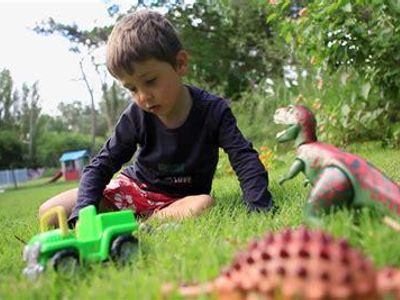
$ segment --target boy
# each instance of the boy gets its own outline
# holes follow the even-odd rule
[[[140,216],[162,219],[166,218],[179,219],[200,214],[214,202],[210,194],[212,180],[218,161],[218,150],[221,146],[229,157],[231,163],[239,179],[245,202],[249,210],[269,210],[272,206],[272,198],[268,188],[268,175],[258,158],[258,154],[243,136],[237,127],[235,118],[224,100],[196,87],[184,85],[182,79],[188,70],[188,53],[183,49],[175,30],[169,21],[162,15],[152,11],[144,10],[126,16],[114,27],[107,44],[107,67],[111,74],[132,93],[133,101],[122,114],[111,137],[105,144],[100,152],[84,170],[79,189],[70,190],[54,197],[43,204],[39,210],[39,216],[55,205],[65,206],[71,226],[75,224],[80,209],[93,203],[101,210],[107,210],[131,208]],[[124,169],[119,177],[109,183],[114,173],[132,158],[138,146],[139,148],[134,164]]]

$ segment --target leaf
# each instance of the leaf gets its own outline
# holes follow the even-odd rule
[[[292,41],[293,40],[293,36],[292,36],[291,32],[288,32],[286,33],[284,38],[286,43],[290,44]]]
[[[342,7],[342,10],[345,12],[350,13],[352,11],[352,7],[351,3],[348,3]]]
[[[343,115],[344,116],[348,116],[351,111],[351,109],[349,105],[345,104],[344,106],[343,104],[341,111]]]
[[[269,15],[266,20],[267,23],[271,23],[270,22],[275,20],[276,18],[277,20],[278,15],[277,13],[273,13]]]
[[[346,85],[348,78],[350,77],[348,73],[346,72],[342,72],[340,75],[340,81],[342,85]]]
[[[365,100],[366,99],[367,99],[371,88],[371,84],[368,82],[364,84],[363,84],[361,88],[361,94]]]

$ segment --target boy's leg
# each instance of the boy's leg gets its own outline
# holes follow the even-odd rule
[[[60,206],[64,207],[67,217],[71,214],[72,210],[75,205],[77,200],[78,188],[76,188],[64,192],[57,195],[51,198],[42,204],[39,208],[38,217],[40,218],[46,212],[50,209],[56,206]],[[58,226],[57,219],[55,216],[49,220],[49,226]]]
[[[53,207],[60,206],[64,207],[67,217],[69,217],[77,201],[78,193],[78,187],[70,190],[63,192],[51,198],[42,204],[39,208],[38,216],[39,218],[47,211]],[[112,209],[106,206],[102,200],[99,205],[99,212],[106,212]],[[49,220],[49,226],[58,226],[57,218],[55,216]]]
[[[185,218],[199,215],[214,204],[214,199],[209,195],[204,194],[200,195],[188,196],[181,199],[177,200],[171,204],[166,207],[154,212],[147,220],[156,219],[160,220],[167,219],[181,220]]]

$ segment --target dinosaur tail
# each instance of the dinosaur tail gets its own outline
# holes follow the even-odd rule
[[[356,175],[356,179],[360,182],[359,189],[359,195],[358,199],[361,205],[364,199],[368,199],[373,200],[369,203],[374,206],[379,203],[383,206],[400,215],[400,186],[393,181],[388,177],[376,168],[371,165],[372,164],[367,164],[363,173]]]
[[[371,198],[376,201],[380,202],[386,207],[397,214],[398,215],[400,215],[400,186],[399,186],[393,182],[389,181],[385,182],[384,182],[379,186],[375,186],[372,193]]]
[[[378,294],[382,296],[387,297],[387,299],[400,299],[400,269],[396,269],[391,267],[386,267],[378,272],[377,276],[376,283]]]
[[[187,298],[197,298],[203,295],[210,294],[212,293],[213,289],[213,284],[209,282],[205,283],[196,285],[195,284],[191,285],[182,285],[178,286],[178,287],[173,284],[164,284],[162,288],[162,294],[164,298],[168,298],[168,296],[177,292],[180,296]]]
[[[203,297],[206,295],[213,295],[216,299],[223,300],[241,300],[245,299],[244,293],[235,287],[233,283],[222,276],[217,278],[213,281],[211,281],[199,284],[187,285],[181,285],[177,287],[172,284],[165,284],[162,288],[162,294],[164,298],[168,298],[171,294],[176,293],[184,298],[198,298]]]

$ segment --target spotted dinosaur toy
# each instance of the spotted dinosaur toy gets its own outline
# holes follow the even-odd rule
[[[177,293],[186,298],[199,297],[210,293],[214,298],[222,300],[256,300],[283,299],[288,300],[295,299],[312,300],[327,299],[345,300],[400,299],[400,270],[389,267],[376,271],[370,260],[359,251],[351,247],[346,240],[334,238],[330,235],[321,231],[311,230],[301,227],[297,229],[286,229],[277,233],[267,233],[263,238],[251,242],[247,249],[237,255],[231,264],[216,278],[212,281],[196,285],[183,285],[177,288]],[[168,296],[174,289],[170,284],[164,287],[164,295]]]
[[[327,210],[334,206],[346,205],[351,204],[357,207],[366,206],[385,206],[400,215],[400,187],[381,172],[359,156],[343,151],[331,145],[317,141],[316,130],[316,121],[312,112],[306,107],[299,105],[291,105],[276,110],[274,117],[274,123],[288,125],[287,129],[277,134],[277,140],[281,143],[294,141],[297,151],[296,157],[287,174],[280,179],[279,183],[282,184],[286,181],[293,178],[302,171],[305,175],[307,183],[311,183],[312,188],[308,196],[306,211],[308,216],[314,216],[317,211],[323,209]]]

